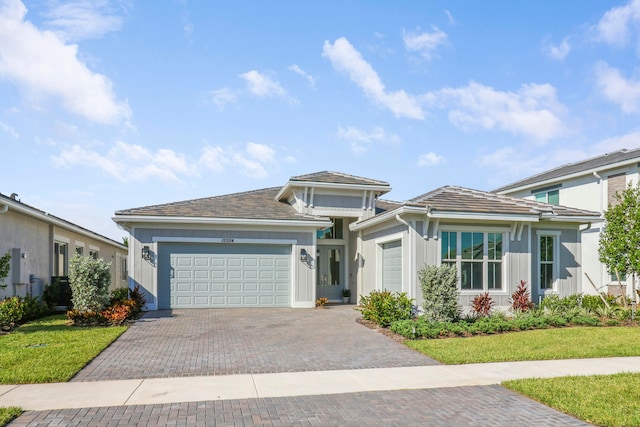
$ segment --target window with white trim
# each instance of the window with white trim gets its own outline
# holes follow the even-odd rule
[[[559,189],[545,191],[536,193],[534,195],[537,202],[547,203],[555,205],[559,205]]]
[[[558,232],[546,232],[538,231],[538,262],[539,284],[540,289],[545,290],[553,290],[555,282],[557,278],[558,266],[558,240],[560,233]]]
[[[504,258],[503,241],[504,233],[500,232],[468,231],[442,231],[441,236],[441,260],[443,264],[456,266],[459,273],[459,285],[461,290],[477,290],[481,291],[502,290]]]
[[[55,241],[54,246],[53,276],[66,276],[68,271],[68,244],[63,242]]]

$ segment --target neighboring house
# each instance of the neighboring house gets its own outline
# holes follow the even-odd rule
[[[0,256],[11,252],[11,269],[5,282],[7,286],[4,290],[0,289],[0,299],[16,295],[21,296],[31,295],[41,296],[45,286],[57,278],[67,276],[70,254],[77,253],[103,259],[111,264],[112,288],[127,286],[127,260],[128,248],[122,244],[55,216],[21,202],[15,193],[9,197],[0,193]]]
[[[508,306],[510,295],[522,279],[531,284],[534,299],[552,290],[564,295],[581,290],[580,228],[600,219],[598,212],[562,207],[457,187],[443,187],[403,203],[380,200],[392,188],[386,182],[334,172],[320,172],[293,177],[282,187],[117,211],[113,220],[130,233],[130,286],[139,285],[146,290],[148,309],[264,306],[313,307],[317,298],[324,297],[339,303],[343,289],[351,289],[353,303],[376,288],[405,292],[419,304],[423,302],[417,274],[422,265],[455,264],[460,272],[461,303],[468,307],[473,296],[487,290],[502,308]]]
[[[603,214],[610,204],[616,201],[615,194],[624,190],[629,184],[636,185],[639,181],[640,149],[628,150],[624,149],[578,162],[565,165],[521,180],[494,190],[495,193],[531,200],[543,201],[556,205],[571,206],[575,208],[591,210]],[[582,227],[582,252],[581,261],[584,279],[582,288],[578,291],[592,294],[596,293],[595,287],[599,291],[607,291],[607,285],[617,284],[617,278],[599,260],[598,250],[600,233],[603,225],[602,220],[589,227]],[[630,285],[631,279],[623,276],[622,281]],[[631,286],[627,286],[627,293],[631,295]],[[595,286],[589,283],[589,278]]]

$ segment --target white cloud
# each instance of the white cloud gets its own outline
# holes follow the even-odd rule
[[[446,10],[444,11],[448,18],[450,24],[453,25],[455,24],[455,21],[450,11],[448,10]]]
[[[180,176],[187,176],[196,175],[197,171],[191,166],[184,155],[168,149],[161,149],[153,151],[141,146],[118,141],[107,153],[101,153],[96,149],[89,149],[76,145],[64,147],[59,155],[53,157],[55,164],[62,167],[90,166],[101,170],[108,175],[121,182],[133,182],[146,181],[152,179],[159,179],[163,181],[181,181]]]
[[[228,166],[243,175],[253,178],[260,179],[267,178],[271,170],[278,170],[279,164],[276,150],[267,145],[249,142],[244,145],[244,150],[238,150],[232,147],[228,148],[206,146],[198,162],[198,163],[205,168],[218,173],[224,172]]]
[[[252,70],[239,75],[247,82],[247,90],[253,94],[259,96],[285,96],[286,93],[279,83],[264,75],[255,70]]]
[[[640,147],[640,130],[626,134],[607,138],[593,145],[590,151],[595,155],[601,154],[622,149],[632,149]]]
[[[228,104],[234,103],[238,103],[238,95],[237,91],[227,87],[219,89],[210,91],[209,94],[211,102],[217,106],[221,111]]]
[[[557,101],[554,87],[548,84],[523,84],[520,89],[514,92],[504,92],[471,81],[468,86],[457,88],[445,88],[427,95],[425,99],[432,103],[434,107],[449,108],[449,119],[454,125],[466,130],[477,128],[488,130],[498,129],[517,135],[522,135],[543,141],[561,136],[567,132],[559,116],[564,112],[565,107]]]
[[[625,5],[612,8],[605,13],[595,28],[599,40],[612,45],[622,46],[628,43],[630,36],[631,28],[635,23],[636,27],[640,20],[640,0],[631,0]]]
[[[424,111],[416,98],[402,90],[391,92],[387,92],[384,85],[375,70],[365,61],[361,55],[349,42],[346,38],[339,38],[332,45],[328,40],[323,43],[323,56],[329,59],[336,70],[346,73],[352,81],[362,89],[367,97],[394,113],[395,117],[403,117],[422,120],[424,116]]]
[[[118,101],[112,89],[112,83],[106,76],[91,71],[78,58],[78,49],[76,45],[67,45],[51,31],[41,31],[29,22],[24,20],[27,10],[19,0],[5,0],[0,7],[0,75],[18,85],[31,96],[50,96],[60,99],[66,109],[93,122],[104,123],[113,123],[130,118],[130,110],[127,103]]]
[[[416,33],[406,32],[403,31],[403,39],[406,49],[413,52],[419,52],[425,59],[430,60],[432,57],[433,52],[437,50],[439,46],[446,44],[447,40],[447,35],[440,29],[434,26],[431,32]]]
[[[605,98],[614,103],[619,105],[623,112],[628,113],[636,113],[640,112],[640,81],[636,80],[626,79],[622,76],[619,70],[611,67],[603,61],[596,64],[595,71],[598,87]]]
[[[83,0],[60,3],[56,2],[50,10],[45,14],[46,20],[44,24],[58,35],[62,40],[69,41],[77,41],[101,37],[107,33],[120,30],[123,23],[123,18],[120,14],[123,8],[118,8],[106,0],[97,0],[93,1]]]
[[[19,135],[15,130],[14,128],[2,122],[0,122],[0,130],[4,131],[5,132],[15,139],[19,139]]]
[[[312,76],[307,73],[297,65],[295,64],[294,64],[290,66],[289,65],[288,69],[302,76],[306,79],[307,79],[311,86],[315,88],[316,78]]]
[[[223,172],[225,167],[229,162],[229,158],[225,152],[221,147],[217,147],[205,146],[202,154],[200,157],[199,162],[204,168],[209,169],[215,172]]]
[[[432,152],[428,152],[428,153],[420,155],[417,163],[419,167],[426,166],[435,166],[440,164],[444,162],[444,157]]]
[[[350,126],[345,129],[340,126],[337,133],[338,137],[349,142],[352,151],[357,154],[361,154],[369,150],[374,144],[379,143],[396,144],[400,142],[400,138],[394,134],[387,134],[383,128],[378,126],[375,127],[369,132]]]
[[[549,57],[555,60],[563,61],[569,53],[571,49],[569,42],[569,38],[565,37],[562,42],[558,45],[554,45],[550,43],[545,45],[543,50]]]

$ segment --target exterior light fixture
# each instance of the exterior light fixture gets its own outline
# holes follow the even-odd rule
[[[307,252],[304,248],[300,250],[300,259],[302,262],[306,262],[307,260],[308,253]]]
[[[151,259],[151,252],[149,246],[146,246],[146,245],[142,247],[142,258],[147,261]]]

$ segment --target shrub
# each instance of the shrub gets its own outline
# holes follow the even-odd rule
[[[476,295],[472,301],[472,313],[476,316],[482,317],[486,317],[490,315],[492,309],[495,304],[492,298],[489,294],[489,292],[484,292],[486,293]]]
[[[129,304],[118,303],[104,310],[100,313],[101,315],[109,325],[116,326],[122,325],[124,323],[131,317],[132,311],[132,306]]]
[[[98,312],[105,308],[109,302],[108,289],[111,280],[109,268],[110,264],[101,259],[94,259],[88,256],[81,256],[75,253],[70,260],[69,277],[69,281],[72,292],[72,299],[74,311],[85,312]]]
[[[22,319],[24,315],[24,308],[20,297],[14,296],[0,301],[0,330],[9,331],[13,329]]]
[[[527,311],[533,308],[534,304],[531,300],[530,293],[526,285],[526,281],[522,280],[518,286],[511,296],[511,307],[515,312],[515,310],[522,311]]]
[[[383,290],[381,291],[373,291],[367,296],[361,296],[359,310],[365,319],[372,321],[383,327],[387,327],[393,322],[401,320],[410,319],[413,306],[413,299],[409,299],[405,293],[397,293],[393,294],[389,291]]]
[[[122,287],[114,289],[110,293],[110,297],[109,299],[112,306],[118,303],[120,303],[129,298],[129,288],[127,287]]]
[[[443,266],[426,266],[420,269],[418,274],[421,285],[423,297],[423,309],[424,315],[428,320],[435,321],[452,321],[459,318],[461,310],[458,300],[459,292],[457,288],[457,270],[455,266],[441,265]]]
[[[596,295],[583,295],[582,300],[582,307],[586,309],[591,312],[595,312],[598,309],[606,307],[600,296]],[[616,303],[616,298],[610,295],[604,293],[600,293],[605,299],[610,306],[615,305]]]
[[[97,326],[106,324],[106,320],[101,314],[101,312],[87,311],[81,311],[76,309],[72,309],[67,312],[67,317],[72,321],[74,325],[79,326]]]
[[[134,311],[134,315],[137,315],[144,307],[146,303],[146,299],[143,292],[137,283],[134,288],[129,290],[129,298],[133,303]]]

